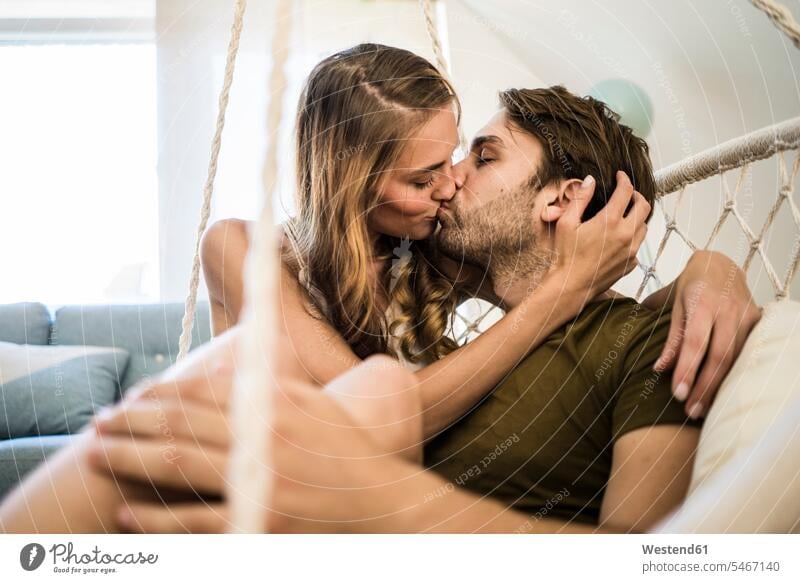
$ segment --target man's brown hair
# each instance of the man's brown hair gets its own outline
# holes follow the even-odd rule
[[[588,220],[604,207],[616,187],[616,171],[621,170],[627,173],[636,189],[653,205],[656,189],[647,142],[633,134],[631,128],[619,122],[620,117],[604,103],[591,97],[580,97],[571,93],[562,86],[532,89],[511,89],[501,92],[500,101],[513,125],[534,135],[541,142],[546,158],[533,179],[543,187],[556,180],[577,178],[582,180],[590,173],[597,181],[594,197],[584,213],[583,219]]]

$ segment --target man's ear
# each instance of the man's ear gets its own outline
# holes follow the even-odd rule
[[[558,184],[556,188],[550,190],[546,193],[545,204],[543,208],[541,217],[542,221],[549,223],[557,221],[563,214],[570,201],[574,199],[577,195],[582,183],[580,179],[568,179]]]

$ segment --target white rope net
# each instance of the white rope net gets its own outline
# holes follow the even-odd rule
[[[657,193],[656,212],[650,224],[648,242],[656,251],[653,259],[639,257],[642,278],[635,297],[640,298],[651,279],[660,284],[659,270],[677,272],[676,257],[683,259],[696,249],[715,249],[732,257],[748,275],[751,286],[757,285],[777,299],[789,299],[800,261],[800,212],[794,193],[800,162],[800,118],[795,118],[724,143],[666,168],[656,173]],[[472,340],[502,315],[499,309],[478,300],[469,300],[457,312],[452,332],[459,343]],[[716,202],[698,199],[714,194],[715,187],[718,194]],[[657,228],[658,214],[663,218],[663,227]],[[778,193],[774,199],[767,196],[770,191]]]

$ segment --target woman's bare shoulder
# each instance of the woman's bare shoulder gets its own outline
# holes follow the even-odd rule
[[[231,257],[237,257],[243,260],[248,250],[254,234],[256,225],[255,221],[235,218],[226,218],[214,222],[206,230],[201,241],[201,251],[205,261],[213,261]],[[280,224],[275,226],[274,237],[279,246],[283,258],[291,257],[291,246],[288,241],[284,225]]]
[[[249,244],[248,228],[247,221],[240,219],[228,218],[216,221],[207,228],[201,240],[201,255],[205,263],[214,262],[233,255],[242,256],[246,254]]]

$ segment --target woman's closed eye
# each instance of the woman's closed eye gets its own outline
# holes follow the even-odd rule
[[[415,188],[422,190],[430,187],[434,185],[435,180],[435,176],[431,175],[428,179],[422,182],[414,181],[413,184]]]

